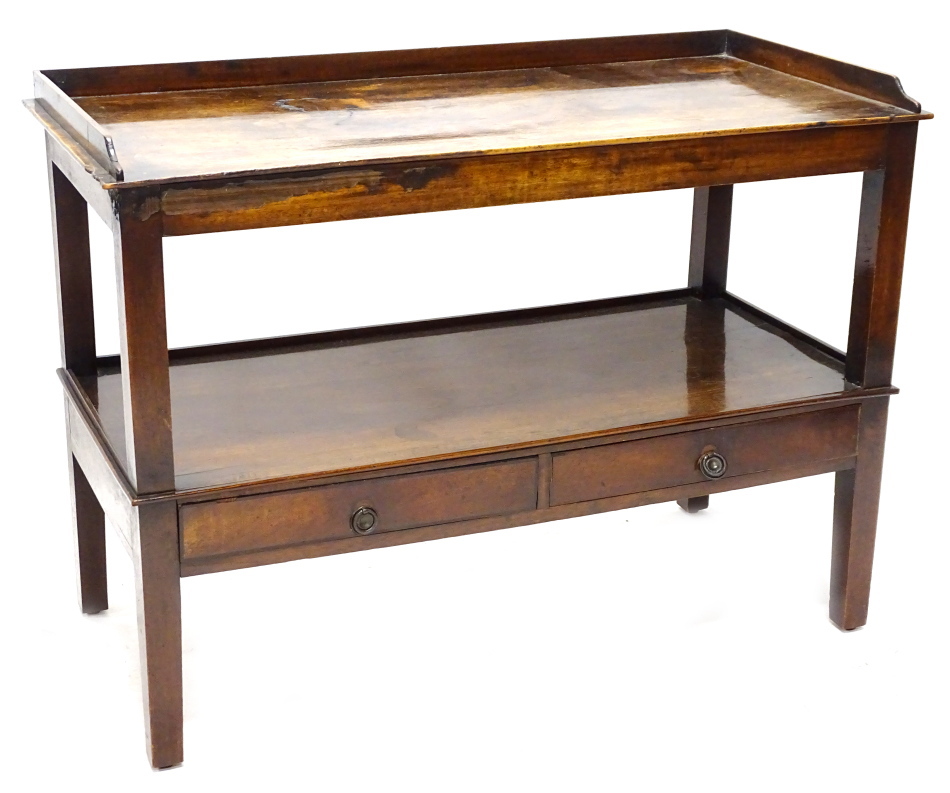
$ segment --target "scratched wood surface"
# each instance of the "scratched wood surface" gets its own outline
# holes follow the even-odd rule
[[[572,437],[686,417],[697,418],[846,391],[842,364],[741,316],[724,302],[684,298],[586,316],[307,349],[288,353],[192,363],[182,360],[171,367],[171,380],[176,486],[180,490],[358,468]],[[122,457],[123,436],[120,376],[106,373],[98,378],[99,409],[106,433]],[[703,357],[725,361],[722,367],[697,368],[688,362]]]
[[[593,144],[667,139],[817,126],[873,123],[919,117],[906,109],[861,97],[726,55],[629,62],[371,79],[76,97],[75,101],[112,137],[127,183],[331,165],[584,146]]]

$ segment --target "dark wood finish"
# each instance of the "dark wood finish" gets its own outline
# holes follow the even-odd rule
[[[685,34],[274,59],[39,72],[35,80],[37,101],[113,172],[116,184],[281,170],[328,165],[584,145],[599,143],[855,123],[880,123],[923,116],[894,78],[724,30]]]
[[[53,245],[60,324],[60,343],[63,366],[82,376],[91,376],[97,373],[97,363],[87,206],[83,199],[58,167],[49,159],[48,164],[54,244]]]
[[[111,175],[100,166],[97,161],[48,114],[31,99],[23,102],[34,116],[46,129],[47,158],[65,175],[71,185],[111,229],[114,223],[112,204],[112,192],[103,188],[103,184],[111,180]]]
[[[671,500],[691,512],[705,508],[712,493],[836,471],[830,616],[846,631],[866,620],[887,410],[917,125],[925,114],[895,78],[728,31],[328,56],[55,71],[36,74],[36,99],[25,104],[46,129],[62,334],[63,369],[83,610],[107,607],[103,516],[115,523],[135,562],[148,748],[153,766],[166,767],[182,760],[181,576],[467,534]],[[167,236],[689,187],[695,190],[688,288],[670,293],[171,351],[166,340],[162,237]],[[850,171],[865,172],[847,355],[726,292],[733,184]],[[120,310],[121,355],[96,358],[85,200],[114,231]],[[721,478],[704,477],[699,458],[715,450],[729,466]],[[350,517],[374,508],[377,522],[365,536],[351,527]]]
[[[384,328],[347,345],[333,334],[325,347],[316,342],[291,353],[172,365],[171,381],[177,489],[181,491],[320,473],[355,470],[533,446],[570,439],[599,437],[663,422],[686,422],[847,394],[841,364],[771,329],[757,326],[729,310],[725,301],[687,298],[620,305],[588,315],[569,306],[532,323],[477,325],[469,320],[439,324],[440,333],[416,335]],[[106,374],[98,379],[99,416],[119,459],[124,458],[120,374]],[[731,358],[728,382],[721,363],[728,348]]]
[[[550,505],[550,488],[552,472],[552,456],[551,452],[542,452],[538,457],[537,509],[547,509]]]
[[[97,499],[75,457],[70,454],[70,483],[73,496],[73,519],[76,538],[76,553],[79,582],[80,605],[83,613],[92,614],[108,609],[105,537],[105,515]]]
[[[558,149],[814,127],[880,123],[918,115],[730,57],[720,56],[487,72],[192,91],[84,97],[72,103],[114,135],[128,184],[324,167]]]
[[[52,160],[48,158],[48,170],[60,332],[60,347],[63,366],[85,376],[94,376],[97,371],[97,363],[87,208],[84,200]],[[69,454],[69,475],[81,610],[85,613],[97,613],[108,608],[105,544],[105,515],[73,453]]]
[[[180,576],[177,510],[173,502],[136,506],[134,528],[135,566],[139,637],[146,730],[147,748],[152,766],[159,768],[168,767],[183,762],[183,721]]]
[[[728,246],[731,222],[732,185],[709,188],[696,188],[694,198],[689,275],[689,286],[703,296],[724,296],[727,276]],[[712,326],[712,333],[695,314],[687,314],[686,331],[688,376],[694,380],[725,383],[725,354],[726,350],[724,329],[725,307],[722,306],[721,319]],[[709,507],[709,495],[678,499],[677,504],[689,514],[695,514]],[[697,356],[693,338],[709,333],[709,355]],[[717,390],[714,395],[721,401],[725,392]]]
[[[608,444],[675,434],[688,429],[706,429],[732,426],[755,418],[764,420],[803,413],[824,407],[857,405],[868,399],[898,393],[896,388],[883,389],[855,389],[841,393],[806,399],[790,404],[750,409],[697,420],[678,419],[592,437],[583,437],[542,444],[533,444],[489,452],[465,453],[329,473],[317,473],[293,477],[138,496],[134,492],[126,502],[127,506],[172,501],[180,504],[199,503],[216,499],[292,491],[301,488],[411,474],[456,467],[462,462],[470,466],[534,456],[538,456]],[[90,445],[102,454],[111,453],[111,445],[98,421],[94,419],[88,424],[95,441]],[[120,466],[116,464],[117,476],[132,490]]]
[[[726,292],[733,192],[733,185],[719,185],[694,189],[688,281],[688,287],[704,298],[725,296]],[[692,320],[688,314],[686,331],[687,343],[687,365],[693,379],[720,380],[725,383],[725,348],[724,327],[714,336],[723,343],[708,356],[696,356],[695,345],[689,342],[695,335],[706,331],[701,321]],[[686,512],[694,514],[709,507],[709,495],[680,499],[676,502]]]
[[[161,192],[161,206],[165,216],[164,233],[168,236],[566,199],[877,169],[882,166],[888,128],[881,126],[831,127],[752,135],[740,135],[469,157],[329,170],[314,173],[170,185]]]
[[[709,507],[709,495],[695,497],[676,500],[679,507],[688,513],[695,514]]]
[[[812,81],[912,111],[919,111],[920,105],[906,96],[896,77],[816,55],[733,31],[716,30],[680,33],[375,52],[95,68],[47,70],[41,73],[71,97],[204,90],[328,81],[367,80],[413,76],[570,66],[721,55],[727,54]]]
[[[65,130],[74,140],[78,141],[103,169],[120,181],[124,178],[122,168],[119,164],[111,135],[94,119],[47,77],[40,72],[34,72],[34,85],[37,104]]]
[[[537,504],[537,463],[534,457],[513,461],[347,483],[281,493],[186,505],[181,508],[181,552],[183,561],[225,554],[246,552],[294,544],[347,538],[356,535],[350,524],[351,516],[361,507],[370,507],[379,514],[374,534],[485,517],[518,513],[535,508]]]
[[[174,490],[174,469],[165,310],[162,244],[162,214],[151,209],[153,198],[150,194],[126,193],[121,196],[115,239],[116,262],[119,291],[121,378],[124,433],[123,457],[129,478],[138,493],[149,493]]]
[[[646,440],[606,445],[554,455],[550,503],[556,505],[607,498],[624,494],[709,482],[700,471],[697,462],[703,452],[714,450],[725,456],[728,466],[723,478],[800,466],[810,461],[830,461],[853,457],[857,450],[857,407],[843,407],[773,420],[685,433]]]
[[[688,395],[690,413],[696,410],[724,411],[729,400],[726,389],[731,387],[727,380],[725,363],[728,349],[734,349],[731,328],[734,319],[729,318],[730,332],[726,331],[728,304],[722,300],[691,301],[687,306],[683,335],[686,351],[686,376],[688,381],[696,384],[696,388],[691,389]],[[823,359],[822,363],[828,364],[828,359]],[[810,355],[806,348],[803,354]]]
[[[66,393],[69,447],[82,469],[101,506],[114,526],[127,549],[132,553],[132,533],[134,492],[108,441],[103,435],[94,410],[90,409],[86,395],[77,385],[71,375],[60,370]]]
[[[846,360],[846,353],[765,311],[726,291],[723,297],[732,310],[754,323],[763,327],[769,327],[790,340],[795,340],[803,344],[802,350],[814,349],[824,358],[828,358],[839,361],[843,366]]]
[[[901,283],[916,142],[917,124],[890,130],[884,169],[865,173],[862,193],[846,374],[850,380],[861,385],[889,385],[893,366]],[[839,474],[836,480],[830,618],[841,628],[849,631],[866,623],[886,424],[887,400],[862,408],[860,459],[852,474]]]
[[[168,356],[166,335],[161,213],[152,210],[154,199],[149,193],[128,192],[119,197],[114,235],[119,296],[122,410],[124,426],[124,459],[129,480],[137,493],[144,494],[174,490],[174,473]],[[136,572],[139,635],[148,754],[153,766],[159,768],[180,764],[183,754],[180,583],[177,510],[174,501],[136,506],[133,515],[133,556]]]
[[[732,184],[694,189],[694,195],[688,285],[704,297],[721,297],[726,290],[728,259],[733,193]]]
[[[888,405],[888,398],[867,401],[861,408],[859,437],[858,441],[860,453],[853,469],[836,473],[834,509],[831,578],[830,619],[843,630],[851,630],[865,625],[867,618],[874,545],[875,541]]]
[[[248,553],[223,556],[182,563],[182,576],[188,576],[282,562],[447,538],[612,511],[688,498],[838,471],[853,467],[855,457],[812,463],[792,468],[733,477],[713,482],[687,485],[529,511],[507,516],[475,519],[362,537],[302,544]]]
[[[559,41],[514,43],[358,53],[345,53],[219,61],[73,69],[47,70],[42,73],[73,97],[114,94],[211,89],[233,87],[381,78],[563,66],[712,55],[724,52],[726,30],[610,37]]]
[[[376,342],[515,326],[546,321],[586,317],[644,306],[660,307],[693,296],[690,289],[671,290],[571,303],[501,311],[484,314],[455,316],[378,326],[366,326],[280,337],[273,337],[169,349],[170,364],[200,363],[271,355],[344,346],[368,342]],[[120,371],[120,356],[99,356],[99,375],[115,374]],[[843,363],[845,354],[837,353]]]
[[[905,243],[910,201],[917,131],[917,124],[893,127],[889,133],[884,168],[865,173],[862,193],[846,373],[850,381],[867,386],[889,385],[893,366]]]
[[[897,77],[810,53],[733,31],[727,31],[726,51],[736,57],[809,80],[880,101],[902,108],[910,112],[921,112],[920,104],[905,93]]]

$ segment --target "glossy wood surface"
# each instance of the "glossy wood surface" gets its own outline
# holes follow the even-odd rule
[[[96,371],[96,347],[87,204],[60,169],[48,158],[48,170],[54,243],[53,247],[60,326],[60,345],[62,366],[81,376],[93,375]]]
[[[185,505],[180,509],[182,561],[309,542],[344,539],[357,536],[349,523],[355,511],[362,507],[372,508],[379,515],[372,534],[404,530],[422,526],[519,513],[536,508],[538,467],[535,457],[484,465],[478,465],[393,477],[386,477],[263,495]]]
[[[918,120],[929,118],[893,77],[729,31],[695,33],[375,53],[38,72],[35,101],[27,103],[47,134],[76,536],[84,611],[106,608],[104,516],[116,524],[134,561],[148,752],[154,767],[174,766],[182,760],[181,576],[433,539],[674,500],[690,512],[706,507],[711,493],[836,471],[830,613],[837,626],[852,630],[866,620],[891,373]],[[168,351],[165,326],[162,236],[688,187],[696,188],[687,290],[558,307]],[[742,182],[864,170],[849,342],[846,356],[726,292],[733,186]],[[121,355],[96,358],[85,199],[115,233]],[[361,537],[347,524],[358,506],[379,510],[378,531]],[[724,455],[729,469],[718,480],[702,477],[697,458],[712,449]]]
[[[89,406],[86,395],[67,374],[61,372],[66,390],[68,444],[74,458],[83,472],[99,504],[128,552],[132,554],[132,532],[134,520],[133,500],[135,496],[126,474],[107,440],[103,438],[94,411],[82,409]]]
[[[714,484],[727,486],[755,474],[799,476],[809,465],[826,464],[835,469],[849,469],[857,450],[859,405],[848,405],[729,425],[555,453],[550,469],[533,456],[489,464],[465,466],[402,476],[386,477],[183,505],[180,510],[182,563],[199,563],[223,555],[256,553],[298,544],[346,540],[357,536],[349,521],[359,507],[372,507],[379,515],[373,535],[497,516],[509,516],[573,503],[608,500],[616,496],[711,484],[696,465],[701,453],[714,449],[727,459],[726,474]],[[538,497],[547,488],[549,496]]]
[[[696,289],[705,297],[721,297],[726,291],[733,196],[733,184],[695,188],[691,233],[688,283],[691,288]]]
[[[366,80],[81,97],[75,101],[111,135],[128,182],[133,182],[480,153],[493,153],[794,128],[809,126],[883,122],[915,115],[895,106],[869,100],[728,56],[722,56]]]
[[[69,464],[70,486],[73,496],[73,524],[76,538],[75,551],[78,576],[80,605],[82,613],[93,614],[106,610],[108,605],[105,532],[105,514],[83,471],[74,456],[70,455]]]
[[[830,619],[843,630],[851,630],[863,626],[867,620],[873,559],[876,534],[889,398],[869,400],[861,406],[858,444],[861,452],[854,468],[837,472],[835,486],[830,595]]]
[[[726,52],[728,31],[719,30],[458,46],[366,52],[353,52],[175,63],[46,70],[42,72],[64,91],[74,97],[114,94],[333,81],[517,69],[712,55]]]
[[[124,174],[116,155],[114,143],[109,133],[80,107],[56,84],[41,72],[34,72],[34,90],[42,109],[80,145],[96,163],[120,181],[124,179]]]
[[[47,157],[53,239],[53,247],[60,332],[60,348],[62,365],[81,376],[94,376],[97,368],[91,263],[89,241],[88,214],[86,203],[64,173]],[[68,470],[71,495],[75,554],[80,604],[83,613],[97,613],[108,608],[105,536],[105,513],[74,453],[70,453]]]
[[[650,504],[700,498],[712,494],[853,468],[854,457],[830,461],[813,461],[805,465],[733,477],[723,480],[681,485],[608,498],[529,510],[515,514],[446,523],[364,536],[353,536],[343,539],[308,542],[242,553],[237,553],[184,561],[181,569],[183,577],[265,564],[345,553],[460,536],[630,508]]]
[[[159,769],[182,763],[183,756],[183,716],[180,564],[177,509],[173,501],[135,507],[133,537],[133,561],[135,574],[138,633],[147,753],[152,765]]]
[[[173,183],[165,186],[148,207],[164,214],[164,233],[169,236],[491,206],[745,182],[876,169],[882,167],[889,129],[899,125],[824,127],[750,135],[744,134],[501,154],[493,154],[329,169],[315,172]]]
[[[833,86],[844,91],[898,106],[913,112],[922,112],[920,103],[905,93],[900,80],[894,75],[874,71],[869,69],[735,31],[729,30],[727,34],[726,51],[735,56],[761,65],[825,85]]]
[[[649,439],[602,445],[553,455],[553,470],[550,499],[553,506],[710,481],[700,472],[697,462],[703,452],[714,451],[725,457],[727,466],[722,480],[759,472],[794,468],[816,460],[836,460],[855,456],[857,444],[858,407],[848,406],[735,426],[695,431]]]
[[[848,346],[848,377],[854,382],[871,387],[890,383],[896,346],[898,317],[904,257],[916,149],[917,123],[892,128],[883,169],[865,172],[861,201]]]
[[[180,490],[322,472],[330,472],[589,435],[663,421],[699,418],[848,390],[839,362],[743,317],[723,302],[683,298],[654,305],[647,303],[597,314],[539,322],[347,344],[333,341],[326,347],[274,355],[172,365],[171,380],[176,486]],[[121,456],[123,434],[119,375],[109,374],[98,377],[98,405],[106,432]],[[691,358],[725,355],[725,369],[705,371],[689,364]]]
[[[124,434],[124,458],[131,483],[138,494],[174,490],[174,474],[164,287],[164,275],[161,214],[153,214],[144,220],[140,218],[138,194],[123,194],[117,206],[118,217],[114,233],[115,264],[117,277],[120,350],[122,365],[120,376]]]

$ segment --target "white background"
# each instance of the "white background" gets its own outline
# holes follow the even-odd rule
[[[544,4],[489,0],[470,5],[416,2],[212,4],[166,0],[162,3],[21,3],[4,11],[2,83],[3,177],[2,338],[3,504],[0,786],[8,790],[121,790],[532,791],[537,790],[946,791],[948,782],[948,594],[946,377],[948,293],[944,33],[932,3],[724,2]],[[715,496],[708,512],[691,517],[669,504],[494,533],[183,580],[185,762],[177,769],[153,773],[144,756],[130,560],[109,532],[110,611],[84,618],[76,607],[61,396],[54,372],[59,356],[42,132],[17,101],[32,94],[31,69],[569,38],[728,27],[899,75],[908,91],[939,117],[921,126],[895,381],[904,391],[892,404],[870,622],[862,631],[843,635],[826,619],[833,475]],[[165,242],[170,344],[180,345],[553,303],[680,286],[685,283],[691,194],[680,191],[173,239]],[[732,290],[839,346],[845,346],[860,175],[737,186],[730,281]],[[101,353],[117,350],[114,283],[109,232],[92,216]]]

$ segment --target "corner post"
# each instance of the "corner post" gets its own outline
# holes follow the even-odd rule
[[[162,238],[164,221],[156,195],[130,188],[118,192],[116,203],[115,246],[119,304],[121,364],[127,471],[138,496],[174,491],[174,479],[169,368],[166,327]],[[153,767],[167,767],[180,763],[183,757],[180,586],[180,562],[176,503],[172,500],[141,504],[134,508],[133,541],[144,708],[148,751]]]
[[[87,388],[95,389],[97,365],[87,205],[83,198],[53,161],[51,148],[53,144],[47,136],[47,165],[49,182],[60,335],[61,365],[79,378],[83,378]],[[85,614],[97,613],[108,608],[104,513],[73,453],[69,448],[68,459],[80,607]]]
[[[726,290],[733,195],[733,184],[694,188],[688,285],[700,298],[713,298],[722,296]],[[678,499],[676,504],[692,515],[705,509],[709,506],[709,495]],[[689,361],[690,344],[687,344],[687,371],[695,371],[699,365],[708,365],[708,361]],[[687,310],[686,338],[691,336],[690,320],[692,311]]]
[[[693,207],[688,286],[699,292],[702,297],[718,297],[725,293],[726,289],[733,195],[733,184],[708,187],[695,188]]]
[[[893,124],[888,132],[883,169],[865,172],[862,192],[851,315],[845,372],[847,380],[867,388],[890,386],[896,339],[898,312],[916,144],[917,122]],[[882,469],[888,401],[886,397],[866,400],[861,406],[857,460],[853,470],[836,473],[830,604],[830,619],[843,630],[851,630],[866,624]]]

